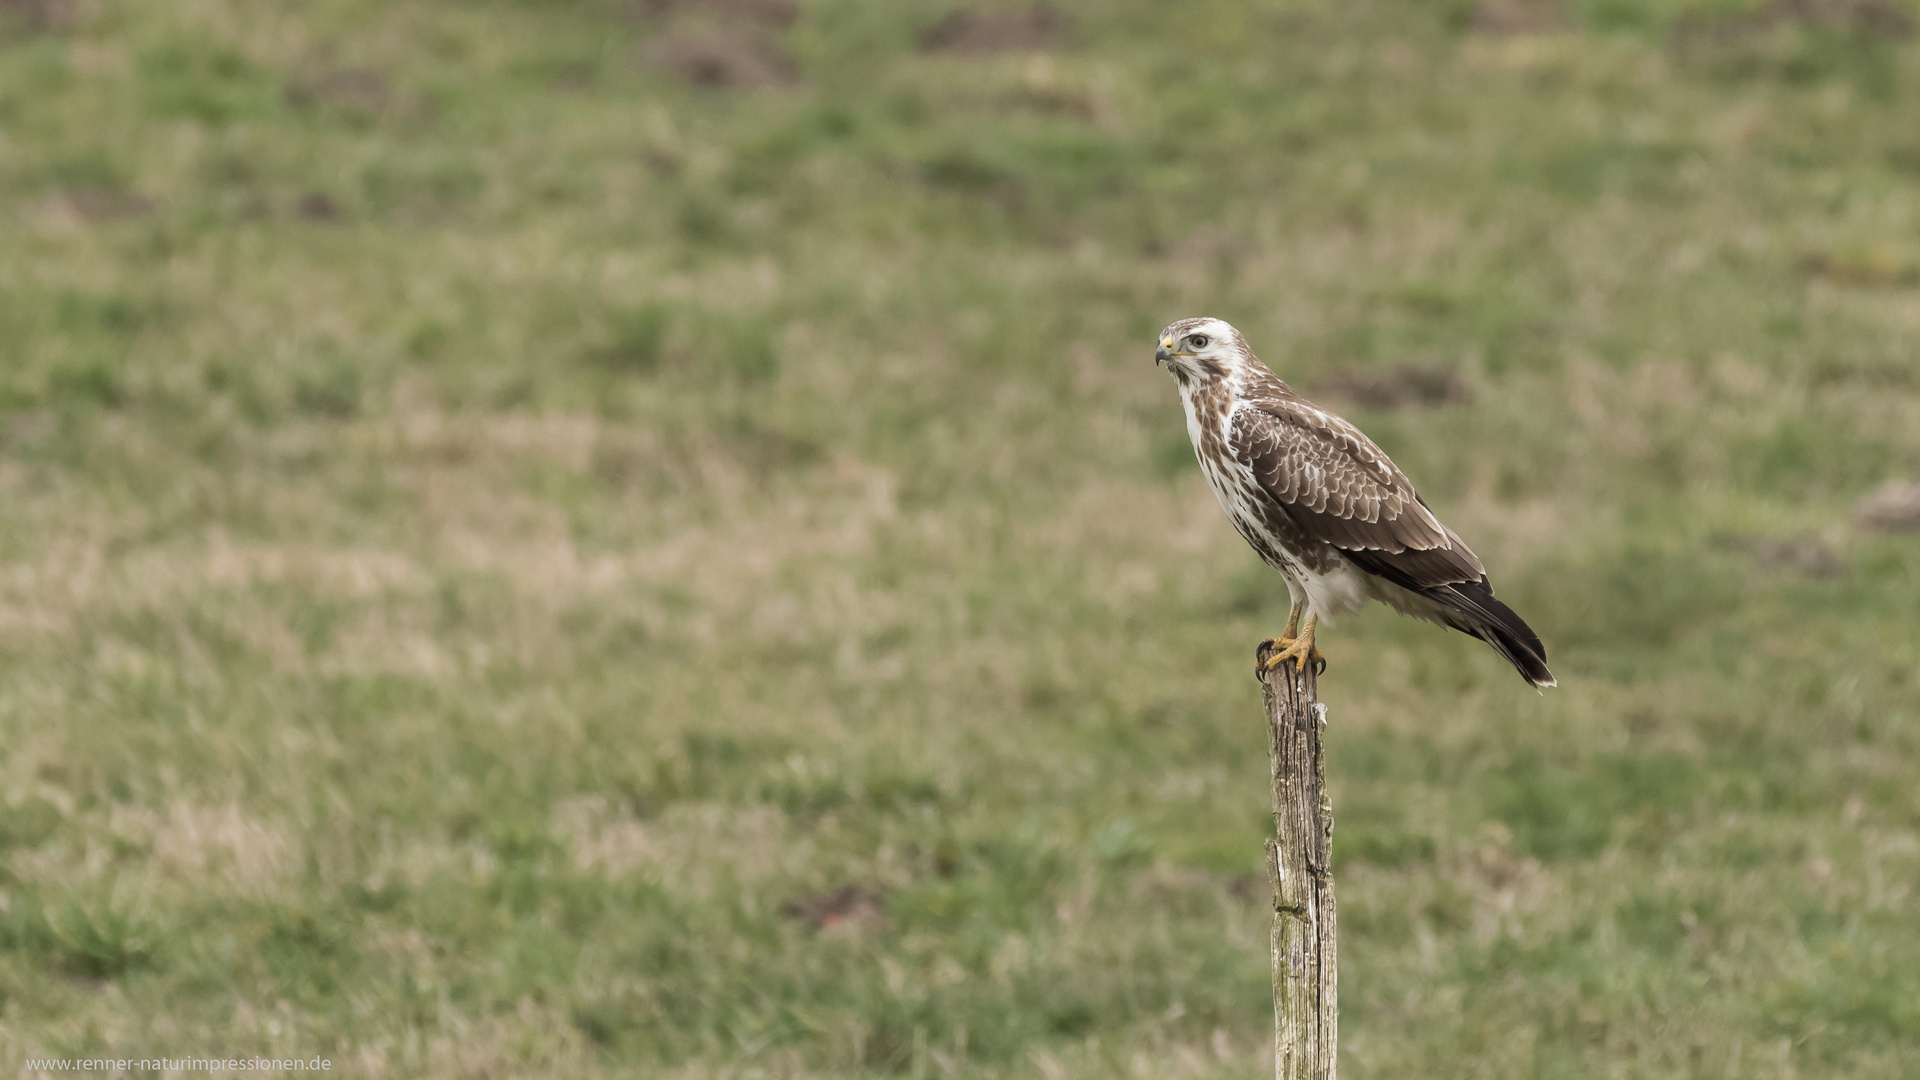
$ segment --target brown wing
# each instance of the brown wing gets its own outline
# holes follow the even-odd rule
[[[1233,457],[1250,467],[1259,483],[1307,534],[1360,557],[1355,560],[1365,568],[1410,590],[1485,580],[1484,567],[1468,547],[1429,511],[1409,480],[1374,443],[1351,424],[1290,394],[1268,394],[1235,412],[1228,439]]]

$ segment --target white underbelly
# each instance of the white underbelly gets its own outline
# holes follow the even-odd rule
[[[1372,586],[1372,579],[1342,555],[1336,558],[1333,569],[1327,572],[1316,572],[1297,565],[1289,568],[1300,576],[1300,588],[1305,594],[1308,610],[1323,619],[1357,612],[1368,600],[1377,598]]]

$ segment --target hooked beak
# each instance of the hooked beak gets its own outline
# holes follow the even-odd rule
[[[1171,338],[1162,338],[1155,355],[1156,367],[1170,362],[1172,354],[1170,350],[1174,343]]]

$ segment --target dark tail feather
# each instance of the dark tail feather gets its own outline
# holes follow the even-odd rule
[[[1523,619],[1510,608],[1495,598],[1489,585],[1483,581],[1439,586],[1421,590],[1424,594],[1464,617],[1453,626],[1484,641],[1511,663],[1528,682],[1537,687],[1557,686],[1557,682],[1546,665],[1544,645]]]

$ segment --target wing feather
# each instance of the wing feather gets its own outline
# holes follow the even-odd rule
[[[1308,535],[1348,552],[1366,553],[1366,568],[1407,588],[1418,589],[1485,580],[1483,565],[1464,543],[1432,514],[1409,480],[1371,440],[1345,420],[1317,408],[1286,389],[1248,396],[1249,405],[1235,410],[1229,435],[1230,451]]]

